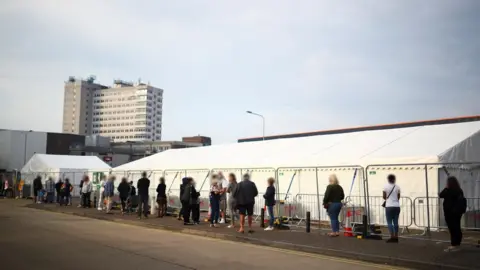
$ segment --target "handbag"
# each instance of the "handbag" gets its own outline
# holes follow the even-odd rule
[[[386,207],[386,200],[388,200],[388,199],[394,190],[396,186],[395,184],[394,186],[386,198],[382,205],[382,207]]]

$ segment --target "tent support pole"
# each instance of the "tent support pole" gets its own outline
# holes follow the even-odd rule
[[[318,172],[318,168],[315,168],[316,176],[316,184],[317,200],[318,218],[318,223],[319,229],[321,226],[321,218],[320,220],[321,212],[319,190],[319,185]]]
[[[429,194],[428,175],[428,166],[426,163],[424,167],[425,171],[425,180],[426,188],[427,214],[427,223],[426,234],[429,238],[431,236],[430,229],[431,224],[430,217],[430,209]]]

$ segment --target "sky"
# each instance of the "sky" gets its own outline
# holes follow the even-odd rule
[[[55,0],[1,0],[0,10],[0,128],[61,132],[64,82],[71,76],[84,77],[95,75],[100,83],[111,85],[114,79],[133,81],[140,79],[164,90],[162,140],[181,140],[182,136],[204,135],[212,137],[214,144],[231,143],[240,138],[262,136],[262,119],[245,112],[251,110],[264,116],[266,135],[303,132],[357,126],[480,114],[480,1],[458,0],[387,1],[255,0],[232,1],[208,0],[165,1],[89,0],[73,1]]]

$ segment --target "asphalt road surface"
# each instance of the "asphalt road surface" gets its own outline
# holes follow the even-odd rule
[[[274,249],[246,244],[211,239],[134,226],[78,217],[15,206],[8,202],[0,202],[0,264],[2,270],[43,269],[87,270],[104,269],[126,270],[141,269],[240,269],[244,270],[263,269],[320,269],[393,269],[392,267]]]

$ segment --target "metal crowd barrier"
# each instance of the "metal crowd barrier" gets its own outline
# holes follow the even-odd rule
[[[413,221],[414,225],[424,230],[424,235],[429,229],[440,230],[444,230],[448,229],[444,216],[443,207],[443,199],[433,197],[429,197],[427,202],[427,197],[416,197],[413,202]],[[480,231],[480,198],[467,198],[467,211],[463,216],[461,225],[462,229]],[[428,207],[429,211],[426,211]]]

